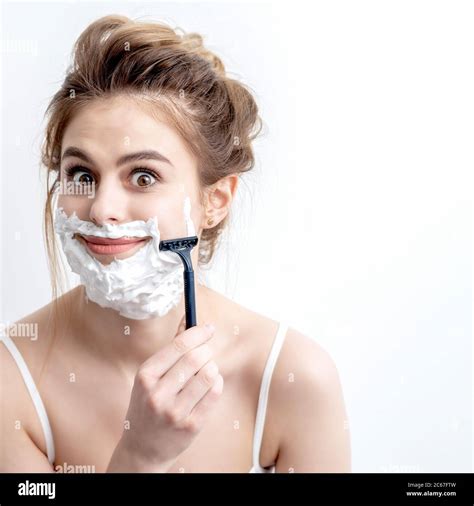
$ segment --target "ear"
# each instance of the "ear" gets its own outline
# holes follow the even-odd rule
[[[207,195],[206,210],[203,219],[202,228],[213,228],[225,218],[229,211],[238,186],[239,179],[237,175],[234,174],[224,177],[208,188]]]

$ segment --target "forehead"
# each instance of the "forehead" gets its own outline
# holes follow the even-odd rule
[[[145,103],[140,103],[129,97],[118,96],[113,98],[97,99],[92,101],[77,111],[65,129],[62,141],[62,154],[68,146],[74,146],[89,152],[94,159],[111,160],[130,151],[152,149],[159,151],[170,160],[175,167],[196,166],[195,160],[179,133],[166,121],[164,115],[157,113],[157,109],[146,111],[150,106]]]

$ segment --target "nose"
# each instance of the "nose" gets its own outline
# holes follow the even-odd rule
[[[122,192],[121,185],[116,181],[111,178],[108,179],[104,178],[101,181],[100,186],[96,186],[95,191],[95,195],[92,201],[89,215],[90,219],[95,225],[100,226],[107,223],[114,224],[125,223],[127,214],[126,205],[126,197]]]

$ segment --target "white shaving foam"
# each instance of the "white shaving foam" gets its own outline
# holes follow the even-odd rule
[[[178,304],[184,291],[183,272],[183,264],[178,255],[169,251],[159,251],[160,233],[156,215],[146,221],[139,220],[117,225],[107,223],[100,227],[88,221],[80,220],[74,211],[69,218],[61,207],[55,213],[54,227],[60,238],[64,253],[73,272],[79,275],[81,283],[85,285],[87,297],[102,307],[114,309],[127,318],[140,320],[157,316],[162,317]],[[133,255],[124,259],[115,258],[110,264],[105,265],[95,258],[81,241],[74,238],[74,234],[111,238],[130,237],[150,237],[152,238]],[[190,199],[186,196],[183,210],[188,236],[196,236],[194,225],[190,215],[191,208]]]

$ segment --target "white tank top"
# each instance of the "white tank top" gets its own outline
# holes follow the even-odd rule
[[[260,467],[259,457],[263,436],[263,432],[267,405],[272,374],[289,325],[280,321],[278,330],[267,359],[262,378],[260,389],[253,437],[252,460],[252,466],[249,473],[275,473],[275,465],[266,468]],[[50,464],[54,467],[55,455],[54,441],[51,427],[44,404],[28,367],[17,347],[11,338],[7,335],[0,335],[0,339],[9,351],[17,364],[31,397],[36,410],[43,430],[46,443],[47,455]]]

